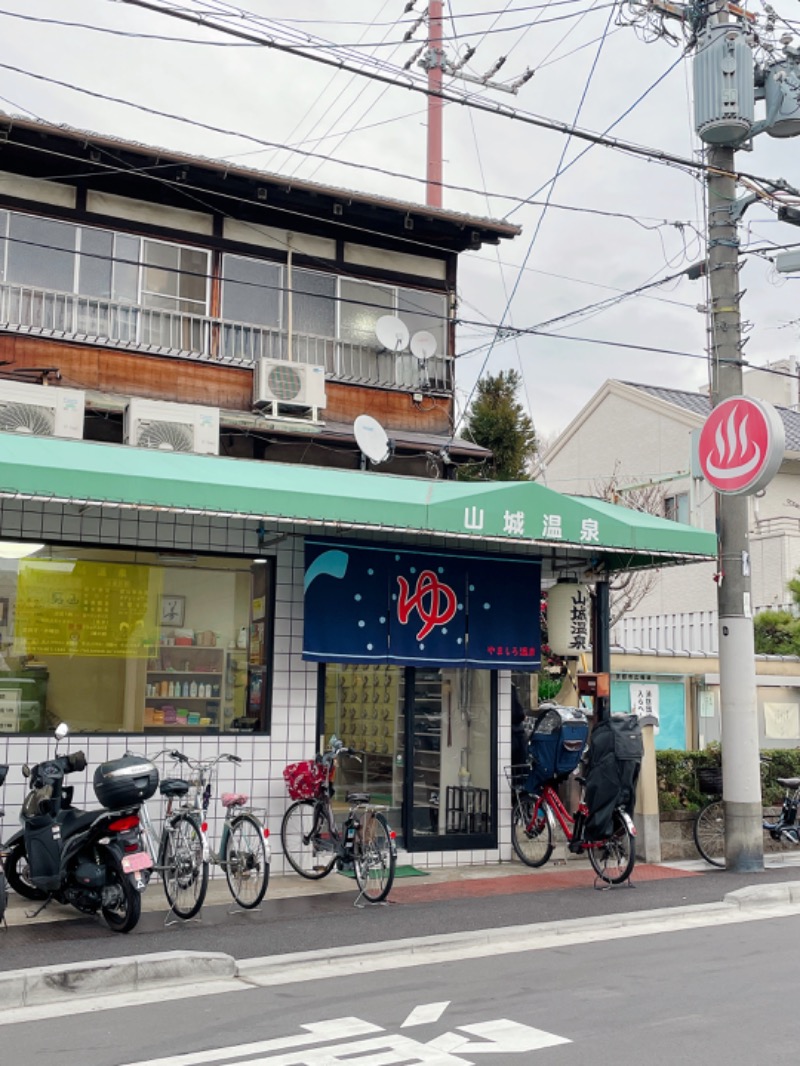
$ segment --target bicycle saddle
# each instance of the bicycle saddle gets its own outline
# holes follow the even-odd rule
[[[171,779],[167,778],[160,781],[159,790],[162,795],[173,797],[186,795],[189,790],[189,783],[182,779]]]
[[[249,798],[247,794],[237,793],[223,793],[221,796],[222,805],[226,808],[231,808],[237,806],[243,806]]]
[[[793,777],[789,778],[777,778],[775,779],[778,784],[789,789],[797,789],[800,785],[800,777]]]
[[[365,804],[370,802],[371,794],[364,792],[351,792],[346,794],[346,802],[353,804],[363,803]]]

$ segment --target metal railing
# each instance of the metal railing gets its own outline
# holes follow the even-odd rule
[[[187,313],[150,308],[105,299],[15,284],[0,284],[0,329],[64,338],[91,344],[251,365],[260,358],[289,359],[289,337],[285,330]],[[407,391],[426,389],[449,392],[453,389],[453,359],[439,356],[422,363],[408,353],[395,353],[332,338],[294,332],[291,339],[291,359],[325,367],[327,379]]]

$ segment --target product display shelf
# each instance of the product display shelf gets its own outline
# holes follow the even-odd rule
[[[205,645],[160,644],[157,656],[148,661],[146,676],[144,724],[145,732],[201,732],[218,729],[220,724],[220,710],[225,684],[226,654],[224,648]]]
[[[442,680],[439,672],[419,670],[417,677],[414,696],[413,741],[414,751],[414,807],[426,809],[416,820],[416,831],[428,831],[428,827],[435,832],[440,800],[442,707]]]

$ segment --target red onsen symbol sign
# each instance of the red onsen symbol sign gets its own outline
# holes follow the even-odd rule
[[[742,396],[737,396],[724,401],[714,408],[701,430],[698,445],[698,460],[705,478],[716,491],[726,494],[752,494],[764,487],[776,473],[783,459],[785,443],[783,424],[779,415],[772,406],[762,401]]]
[[[433,571],[425,570],[419,576],[414,593],[409,597],[409,584],[403,576],[398,576],[397,580],[400,587],[397,612],[400,623],[406,625],[411,610],[416,609],[423,624],[416,636],[416,640],[422,640],[438,625],[444,625],[454,617],[457,607],[457,597],[452,588],[439,580]]]

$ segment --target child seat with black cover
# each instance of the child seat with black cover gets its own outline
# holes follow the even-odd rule
[[[644,751],[641,724],[636,714],[616,714],[598,723],[592,731],[585,775],[586,781],[584,798],[589,810],[583,837],[588,841],[604,840],[613,833],[613,811],[621,805],[632,817],[635,801],[637,784]]]
[[[547,782],[558,782],[567,778],[576,768],[581,758],[589,734],[589,725],[587,717],[580,709],[552,704],[543,707],[536,721],[529,740],[528,751],[531,767],[525,786],[526,792],[537,793]]]

